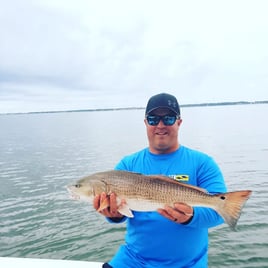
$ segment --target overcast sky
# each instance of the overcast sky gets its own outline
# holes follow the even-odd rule
[[[138,0],[133,1],[121,0],[97,1],[93,0],[0,0],[0,113],[19,112],[122,107],[144,107],[149,96],[162,92],[174,93],[181,104],[226,101],[241,101],[268,100],[268,1],[252,0],[204,0],[200,1]]]

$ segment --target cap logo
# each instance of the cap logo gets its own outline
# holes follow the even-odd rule
[[[174,100],[173,102],[170,100],[168,100],[168,106],[170,106],[176,108],[176,103]]]

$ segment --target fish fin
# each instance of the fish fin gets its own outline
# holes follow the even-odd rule
[[[218,196],[223,202],[221,205],[216,208],[215,208],[220,215],[224,218],[225,222],[229,225],[232,230],[235,230],[236,225],[239,218],[241,214],[242,209],[245,203],[249,198],[252,192],[253,191],[247,190],[243,190],[245,191],[239,191],[220,194],[215,195]]]
[[[123,215],[127,217],[133,218],[134,216],[132,212],[128,206],[126,205],[128,204],[122,204],[124,205],[119,206],[118,211]]]
[[[107,196],[105,199],[101,201],[100,205],[97,211],[99,212],[109,207],[109,200]]]
[[[177,181],[174,179],[173,178],[161,175],[150,175],[147,177],[155,178],[153,179],[158,179],[162,181],[165,181],[169,183],[173,183],[184,187],[190,188],[195,190],[200,191],[204,193],[208,193],[208,191],[206,189],[196,186],[188,184],[183,182]]]
[[[208,193],[208,191],[206,189],[196,186],[181,182],[176,182],[186,187],[200,191],[204,193]]]

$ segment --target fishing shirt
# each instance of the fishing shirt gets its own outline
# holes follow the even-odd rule
[[[113,268],[151,268],[155,267],[166,268],[182,268],[186,267],[197,268],[203,268],[208,267],[208,229],[223,223],[222,217],[213,209],[201,207],[194,207],[194,215],[191,221],[187,224],[180,224],[169,220],[161,215],[157,212],[141,212],[133,211],[134,217],[130,218],[124,217],[122,221],[126,220],[126,227],[125,244],[120,246],[118,251],[109,263]],[[211,194],[226,192],[226,188],[222,174],[218,166],[210,156],[195,150],[190,149],[184,146],[180,146],[178,150],[169,154],[153,154],[146,148],[138,152],[123,158],[114,169],[136,172],[146,175],[163,175],[168,176],[172,179],[206,189]]]

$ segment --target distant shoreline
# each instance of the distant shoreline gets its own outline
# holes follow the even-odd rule
[[[51,113],[64,113],[83,112],[90,112],[107,111],[111,111],[130,110],[143,110],[146,108],[144,107],[126,107],[124,108],[108,108],[88,109],[68,110],[50,111],[46,111],[28,112],[4,113],[0,113],[0,115],[8,115],[27,114],[32,114]],[[199,107],[218,106],[241,105],[258,104],[268,104],[268,101],[238,101],[236,102],[225,102],[209,103],[189,104],[183,104],[179,106],[181,107]]]

